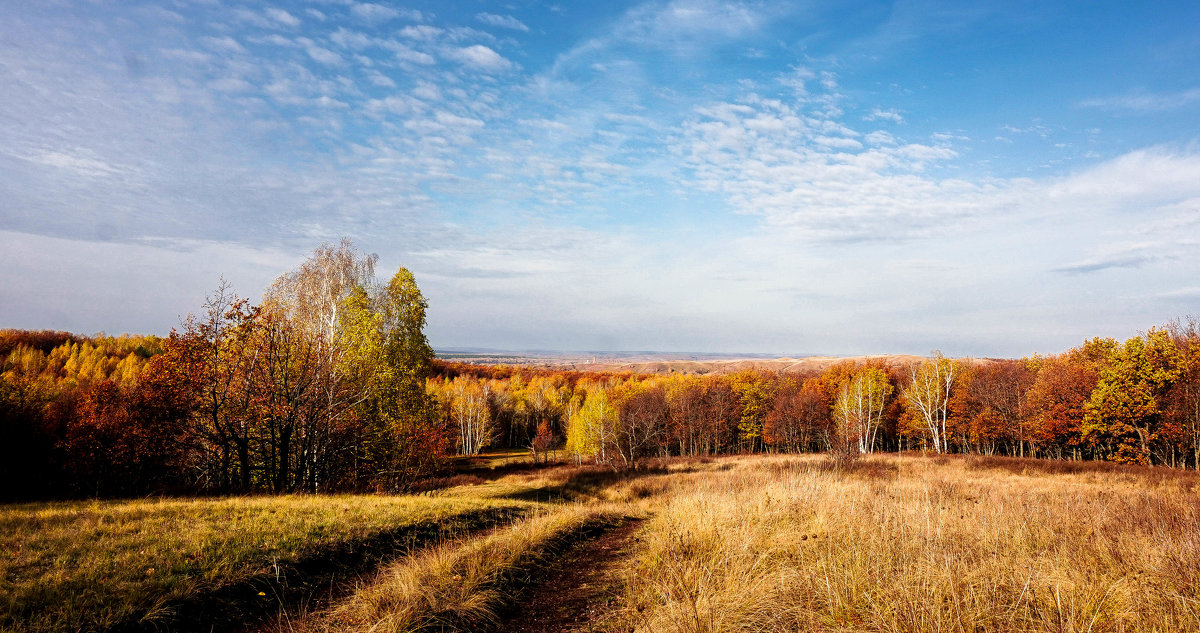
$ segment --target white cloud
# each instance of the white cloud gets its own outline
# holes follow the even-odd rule
[[[346,63],[341,56],[334,52],[316,45],[310,44],[304,48],[308,55],[314,60],[322,64],[329,66],[338,66]]]
[[[869,133],[864,136],[864,140],[871,145],[893,145],[897,143],[897,139],[891,134],[885,131],[875,131]]]
[[[421,118],[410,118],[403,123],[405,129],[422,136],[425,142],[433,142],[437,144],[451,144],[456,146],[471,145],[474,141],[474,135],[485,126],[484,122],[476,118],[462,116],[445,111],[440,110],[433,113],[431,117]]]
[[[1049,127],[1040,122],[1034,122],[1025,126],[1001,125],[1001,130],[1010,134],[1018,135],[1025,134],[1032,134],[1044,139],[1048,138],[1052,134],[1053,130]]]
[[[854,150],[862,149],[862,143],[854,139],[841,137],[820,136],[816,136],[812,139],[815,144],[830,148]]]
[[[758,30],[763,25],[763,19],[759,12],[740,2],[724,2],[717,0],[674,0],[665,4],[651,3],[630,11],[618,28],[618,35],[650,45],[668,45],[689,42],[701,44],[708,38],[724,38],[731,39],[743,37]]]
[[[436,84],[425,81],[420,82],[412,89],[411,94],[416,97],[429,102],[441,101],[443,97],[442,92]]]
[[[374,3],[353,3],[350,9],[352,14],[368,22],[376,23],[389,21],[400,18],[416,21],[422,21],[426,19],[426,15],[421,11],[413,9],[401,9]]]
[[[351,12],[355,15],[368,21],[374,22],[390,20],[400,16],[400,11],[383,5],[371,3],[356,3],[351,6]]]
[[[421,110],[419,101],[410,97],[402,95],[393,95],[379,99],[373,99],[369,101],[364,105],[363,109],[372,116],[379,117],[385,114],[400,115],[407,115],[413,113],[420,112]]]
[[[32,162],[61,169],[70,171],[79,176],[90,178],[95,178],[116,175],[121,169],[101,159],[88,149],[78,148],[73,152],[59,151],[52,150],[44,151],[23,158]]]
[[[210,36],[200,37],[201,43],[211,50],[228,53],[245,53],[246,51],[237,40],[229,36],[215,37]]]
[[[424,41],[433,41],[445,31],[443,29],[429,25],[412,25],[406,26],[399,30],[399,35],[405,38]]]
[[[346,109],[350,107],[348,103],[334,98],[327,95],[321,95],[311,101],[312,105],[320,108],[333,109]]]
[[[201,240],[116,243],[33,235],[0,230],[0,266],[14,274],[0,292],[0,317],[7,326],[37,329],[52,327],[85,333],[101,331],[151,333],[165,335],[188,314],[200,310],[205,294],[215,288],[221,277],[228,279],[238,293],[257,302],[260,292],[273,278],[298,262],[296,255],[276,247]],[[149,286],[159,289],[153,293],[144,292]],[[85,311],[77,310],[80,305],[89,306]]]
[[[269,18],[257,12],[246,9],[237,8],[230,11],[230,14],[240,22],[264,28],[271,28],[277,25],[269,19]]]
[[[375,69],[367,72],[368,80],[374,85],[379,87],[394,88],[398,85],[393,80]]]
[[[497,72],[507,70],[513,66],[511,62],[489,47],[481,45],[473,45],[468,47],[454,48],[447,51],[446,56],[464,65],[479,70],[490,72]]]
[[[265,14],[274,21],[289,27],[298,27],[301,23],[300,19],[285,10],[276,8],[268,8],[264,10]]]
[[[419,272],[440,341],[536,345],[546,331],[560,332],[565,345],[579,347],[581,330],[598,346],[769,347],[807,340],[851,352],[845,338],[824,342],[830,331],[899,345],[878,332],[906,329],[920,352],[964,322],[1023,353],[1033,344],[1024,332],[1068,319],[1086,329],[1109,304],[1174,309],[1197,293],[1193,269],[1200,214],[1200,158],[1191,147],[1116,151],[1106,135],[1088,148],[1112,157],[1056,179],[989,179],[975,174],[990,167],[964,136],[988,140],[999,125],[935,135],[891,125],[914,115],[860,84],[842,92],[829,64],[860,81],[852,60],[820,61],[768,38],[769,3],[650,0],[552,61],[482,31],[475,9],[438,21],[444,28],[393,21],[417,17],[392,5],[370,25],[372,9],[353,10],[347,2],[322,2],[322,11],[287,8],[311,40],[297,36],[260,4],[243,22],[220,5],[187,6],[190,35],[173,38],[176,22],[131,39],[117,22],[46,14],[79,38],[21,37],[18,27],[0,25],[0,65],[20,78],[0,93],[0,112],[23,126],[0,126],[1,251],[27,241],[94,254],[93,266],[120,271],[94,280],[102,288],[127,272],[129,257],[162,273],[134,275],[140,285],[186,288],[193,309],[210,283],[192,279],[197,259],[159,255],[144,248],[184,249],[177,237],[283,246],[255,291],[321,240],[348,233]],[[664,55],[720,52],[743,69],[751,35],[773,60],[800,59],[814,68],[779,68],[779,82],[758,73],[728,76],[725,66]],[[60,282],[50,256],[34,267],[9,269],[0,293],[0,317],[15,314],[10,297],[37,298],[33,278]],[[132,81],[120,52],[104,45],[120,40],[161,59]],[[44,302],[55,310],[101,298],[70,288]],[[1008,131],[1066,137],[1060,118]],[[481,306],[513,327],[507,332],[470,322]],[[121,304],[105,304],[95,314],[131,316],[131,294],[119,294]],[[509,73],[502,79],[459,72],[454,66]],[[518,60],[549,69],[536,77],[523,77]],[[1113,279],[1136,279],[1122,294],[1104,284]],[[199,246],[202,255],[220,263],[223,249]]]
[[[996,186],[959,180],[926,178],[920,175],[929,165],[955,156],[951,148],[898,142],[891,137],[868,137],[873,147],[864,149],[855,132],[834,119],[812,114],[787,103],[751,95],[743,103],[723,103],[696,109],[696,118],[684,125],[678,152],[692,174],[691,182],[706,190],[724,194],[735,209],[743,213],[761,216],[771,225],[786,228],[812,240],[879,239],[922,235],[941,223],[982,213],[999,203]]]
[[[1140,113],[1149,113],[1166,111],[1178,109],[1192,104],[1200,100],[1200,88],[1195,88],[1184,91],[1163,93],[1138,93],[1116,96],[1088,99],[1079,103],[1081,107],[1111,110],[1119,110]]]
[[[344,27],[340,27],[330,35],[328,39],[341,47],[356,50],[362,50],[377,44],[375,39],[361,32],[350,30]]]
[[[514,17],[506,15],[500,15],[484,12],[476,15],[476,19],[492,26],[526,32],[530,30],[528,26]]]
[[[455,128],[461,130],[476,130],[484,126],[484,122],[476,118],[464,117],[443,111],[436,112],[436,120],[441,124],[451,128]]]
[[[867,121],[873,121],[884,120],[899,124],[904,122],[903,116],[897,111],[893,109],[885,109],[876,107],[867,115],[862,118]]]
[[[434,65],[436,61],[434,57],[428,53],[414,49],[400,42],[386,42],[383,46],[394,53],[396,59],[402,62],[423,65]]]
[[[1052,198],[1074,200],[1087,205],[1125,206],[1134,201],[1167,203],[1200,197],[1200,155],[1173,152],[1162,146],[1132,151],[1061,180],[1050,188],[1049,194]]]
[[[296,42],[277,33],[273,33],[264,37],[251,38],[251,42],[269,44],[281,47],[289,48],[298,46]]]

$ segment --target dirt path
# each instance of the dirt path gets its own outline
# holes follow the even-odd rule
[[[583,542],[567,551],[544,570],[544,575],[530,587],[520,601],[502,613],[502,621],[497,630],[501,633],[533,633],[593,630],[588,625],[594,622],[615,604],[616,596],[611,574],[625,554],[641,521],[637,519],[627,521],[593,540]]]

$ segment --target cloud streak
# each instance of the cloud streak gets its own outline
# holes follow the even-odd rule
[[[1134,93],[1123,95],[1088,99],[1080,102],[1080,107],[1132,112],[1130,113],[1148,113],[1168,111],[1183,108],[1200,101],[1200,87],[1183,91],[1166,93]]]
[[[514,17],[507,15],[500,15],[484,12],[476,14],[476,19],[490,26],[524,32],[530,32],[529,27],[519,20]]]
[[[1144,255],[1128,255],[1126,256],[1118,256],[1101,259],[1094,259],[1075,263],[1053,269],[1054,272],[1076,275],[1087,274],[1117,268],[1123,268],[1136,269],[1158,260],[1160,258]]]

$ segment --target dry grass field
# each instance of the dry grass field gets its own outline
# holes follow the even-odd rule
[[[325,601],[297,606],[264,604],[255,628],[271,631],[508,631],[559,630],[664,632],[789,631],[1044,631],[1065,632],[1200,631],[1200,476],[1193,472],[984,457],[930,457],[890,454],[838,466],[821,456],[757,456],[666,462],[632,475],[563,465],[528,469],[513,464],[456,478],[451,487],[406,497],[306,497],[30,505],[3,507],[0,540],[15,556],[3,566],[4,626],[21,630],[104,630],[140,614],[153,620],[133,628],[187,629],[175,605],[224,587],[248,587],[246,579],[294,561],[379,531],[457,517],[459,526],[378,559],[378,566],[360,569]],[[582,596],[594,603],[532,628],[529,597],[540,586],[567,603]],[[622,523],[631,528],[606,559],[604,573],[576,581],[571,573],[596,565],[595,537]],[[511,512],[487,530],[468,518],[495,511]],[[237,625],[215,625],[213,630],[241,630]]]
[[[876,456],[844,469],[831,468],[819,458],[768,458],[730,461],[725,472],[690,474],[671,483],[632,554],[626,578],[624,626],[640,631],[1056,631],[1200,631],[1200,491],[1196,474],[1099,466],[1062,473],[1009,459]]]

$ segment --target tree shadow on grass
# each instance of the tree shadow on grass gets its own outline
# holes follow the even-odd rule
[[[162,605],[151,613],[142,613],[108,630],[112,633],[136,633],[172,631],[184,633],[253,631],[286,614],[313,609],[332,602],[349,591],[354,580],[372,572],[383,564],[417,550],[454,538],[510,523],[527,514],[529,510],[518,508],[498,508],[462,514],[439,521],[426,521],[400,527],[302,554],[297,561],[276,563],[249,578]]]

